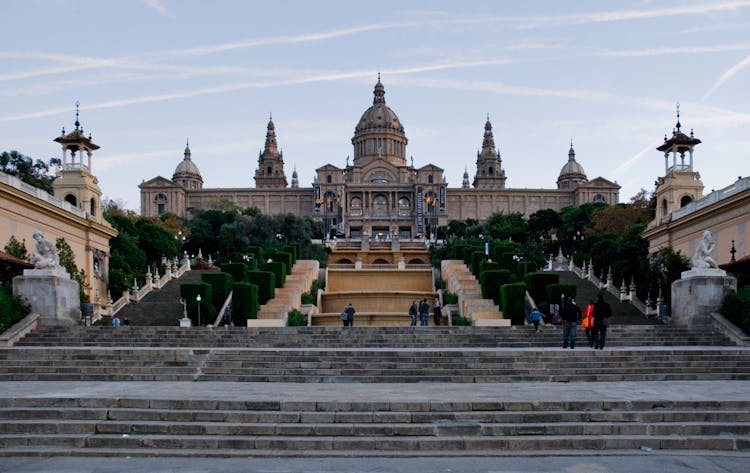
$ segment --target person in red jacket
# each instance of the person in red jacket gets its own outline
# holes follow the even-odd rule
[[[581,326],[585,331],[586,336],[590,347],[593,347],[593,324],[594,300],[590,299],[589,303],[584,311]]]

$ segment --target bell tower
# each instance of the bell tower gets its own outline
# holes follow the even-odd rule
[[[689,136],[681,131],[679,102],[677,108],[677,122],[671,138],[664,137],[664,143],[656,149],[664,154],[665,164],[665,176],[657,178],[655,194],[657,205],[655,224],[657,225],[666,221],[671,213],[702,197],[703,185],[699,173],[693,170],[694,147],[702,142],[694,136],[692,128]]]
[[[94,144],[89,133],[88,137],[84,134],[84,130],[79,120],[79,102],[76,102],[76,114],[75,129],[66,135],[64,127],[60,136],[53,140],[61,144],[63,153],[62,162],[62,167],[52,184],[54,196],[59,200],[63,200],[84,211],[87,218],[101,224],[103,220],[101,205],[102,192],[98,185],[98,179],[92,173],[92,156],[94,151],[100,148],[98,145]]]
[[[255,184],[256,188],[282,188],[287,187],[287,180],[284,173],[283,153],[278,149],[275,132],[275,126],[271,116],[268,121],[264,150],[260,152],[258,160],[258,168],[255,174]]]
[[[477,153],[477,159],[476,164],[477,168],[475,177],[473,182],[473,186],[478,189],[504,189],[506,178],[505,172],[502,168],[502,163],[499,151],[495,146],[491,123],[488,114],[484,129],[484,134],[482,147],[481,151]]]

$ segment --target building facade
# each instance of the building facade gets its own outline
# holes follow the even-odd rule
[[[62,166],[53,182],[53,196],[14,177],[0,172],[0,246],[5,245],[12,236],[25,243],[28,253],[33,254],[35,249],[32,234],[37,230],[41,230],[49,241],[53,242],[62,237],[71,248],[75,258],[75,265],[85,273],[86,292],[91,302],[98,305],[106,305],[108,298],[109,240],[118,234],[103,217],[101,203],[102,193],[98,185],[98,180],[92,171],[92,153],[100,147],[85,135],[76,111],[75,129],[67,134],[63,128],[61,135],[53,140],[62,146]]]
[[[576,160],[572,143],[555,188],[515,189],[506,187],[506,175],[499,150],[496,146],[489,117],[485,123],[481,151],[477,152],[475,176],[470,187],[467,170],[460,188],[449,188],[441,168],[432,164],[417,166],[406,158],[408,141],[404,127],[395,112],[386,104],[384,87],[379,77],[373,92],[373,103],[363,114],[356,125],[352,139],[353,159],[342,167],[328,163],[316,169],[312,187],[300,188],[295,170],[290,188],[284,173],[282,153],[278,149],[275,124],[269,119],[264,150],[259,155],[254,188],[203,188],[203,182],[188,147],[171,180],[160,176],[139,184],[142,216],[157,216],[167,211],[188,218],[191,211],[209,208],[216,201],[229,201],[240,207],[256,207],[266,214],[291,213],[301,216],[309,216],[322,221],[326,232],[357,238],[367,235],[374,239],[398,237],[404,239],[434,235],[434,229],[454,219],[463,220],[470,218],[483,221],[496,212],[531,214],[542,209],[559,210],[567,206],[600,201],[613,205],[619,201],[619,185],[601,177],[588,180],[582,166]]]
[[[649,241],[649,250],[652,254],[669,247],[688,257],[692,257],[706,230],[710,230],[716,244],[713,258],[720,264],[725,264],[748,255],[750,228],[750,178],[738,177],[737,181],[722,189],[703,195],[704,188],[700,175],[694,168],[694,148],[702,142],[695,137],[692,129],[689,135],[682,132],[678,105],[676,125],[670,138],[665,135],[663,144],[656,149],[664,154],[665,164],[665,174],[656,180],[655,200],[657,205],[655,219],[650,223],[643,236]]]

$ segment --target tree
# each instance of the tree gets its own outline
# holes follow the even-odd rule
[[[63,238],[58,238],[56,241],[56,247],[58,251],[59,261],[61,266],[66,269],[72,279],[79,283],[79,297],[81,303],[88,302],[89,299],[86,292],[89,287],[86,283],[86,277],[83,269],[79,270],[75,263],[75,256],[71,248]]]
[[[54,174],[50,174],[50,170],[60,166],[61,162],[59,158],[52,158],[46,163],[38,159],[35,161],[30,158],[14,150],[9,152],[3,152],[0,156],[0,171],[18,178],[25,183],[44,190],[51,194],[53,192],[52,183],[55,177]]]
[[[22,260],[26,261],[30,261],[30,256],[26,248],[25,243],[25,239],[20,243],[12,234],[8,242],[4,247],[4,251],[10,255]]]

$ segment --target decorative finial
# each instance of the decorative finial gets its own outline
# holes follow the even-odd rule
[[[64,136],[65,134],[65,129],[63,125],[61,132],[61,135]]]
[[[487,122],[491,121],[490,120],[490,116],[488,111],[487,113]]]
[[[677,121],[676,125],[677,131],[680,131],[681,126],[680,119],[680,104],[678,101],[676,104],[676,109]]]
[[[272,112],[269,112],[269,121],[272,121]]]
[[[733,239],[731,242],[732,243],[730,251],[731,257],[730,262],[736,262],[735,253],[736,255],[735,242]]]
[[[379,71],[378,73],[378,82],[382,81],[381,80],[381,76]]]
[[[570,142],[570,148],[573,149],[573,141],[571,137]]]
[[[189,138],[190,137],[186,138],[186,148],[190,147],[189,146]]]
[[[80,102],[78,101],[75,102],[76,110],[76,119],[75,123],[76,129],[78,129],[80,125],[79,118],[79,110]]]

